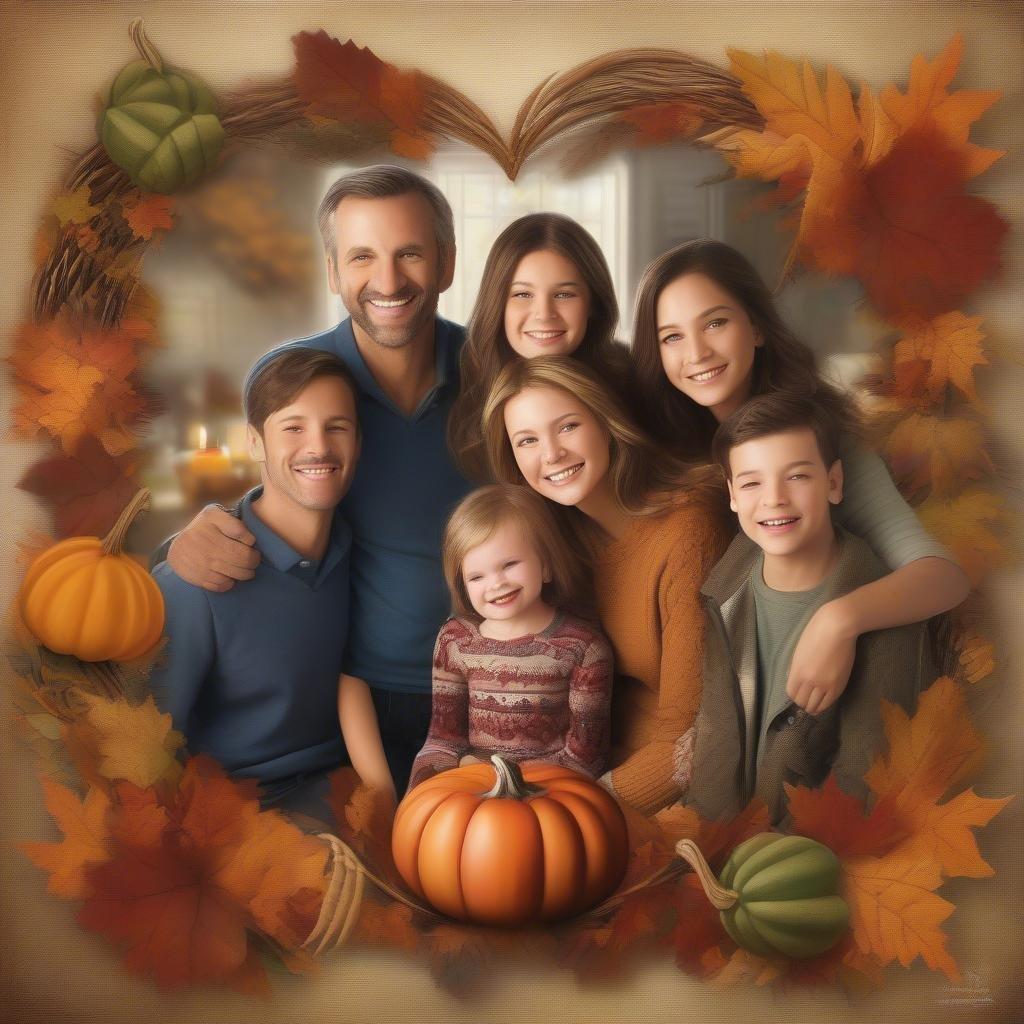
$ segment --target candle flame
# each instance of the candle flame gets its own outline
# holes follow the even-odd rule
[[[207,431],[205,425],[200,425],[199,430],[199,443],[198,445],[199,449],[205,449],[207,446]]]

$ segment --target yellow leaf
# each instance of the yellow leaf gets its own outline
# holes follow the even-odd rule
[[[810,176],[812,163],[807,141],[803,136],[784,137],[773,131],[758,132],[750,129],[741,129],[729,134],[720,142],[718,148],[725,153],[739,176],[768,181],[778,180],[784,175],[799,175],[805,178]]]
[[[870,952],[885,965],[897,960],[906,968],[920,955],[933,970],[940,969],[952,980],[958,980],[959,971],[945,947],[946,937],[939,926],[955,910],[953,905],[933,892],[941,883],[941,875],[935,862],[906,856],[900,849],[882,858],[862,857],[843,864],[843,895],[849,905],[855,941],[862,952]]]
[[[995,669],[995,648],[992,640],[975,629],[969,629],[956,641],[959,654],[959,662],[967,681],[973,685],[990,676]]]
[[[942,397],[947,383],[952,385],[970,400],[977,400],[973,373],[974,367],[988,363],[982,344],[984,336],[980,329],[981,317],[968,317],[957,310],[929,320],[914,318],[903,322],[903,338],[895,345],[894,358],[896,366],[918,360],[929,365],[923,383],[930,398],[936,400]]]
[[[959,66],[963,48],[962,37],[957,33],[942,52],[931,64],[921,53],[914,57],[907,93],[903,94],[894,86],[889,86],[881,93],[881,103],[902,134],[920,128],[937,130],[963,155],[965,176],[972,177],[981,173],[1006,153],[976,146],[968,141],[970,127],[1002,94],[997,91],[959,91],[949,94],[948,89]]]
[[[88,185],[83,185],[73,192],[61,195],[54,202],[52,208],[62,227],[71,223],[78,224],[84,224],[100,213],[101,208],[90,204],[91,191]]]
[[[860,138],[860,130],[849,86],[840,74],[831,66],[827,67],[824,94],[810,64],[805,61],[802,65],[770,51],[762,58],[737,50],[729,50],[733,73],[740,79],[744,90],[766,119],[765,129],[787,137],[801,134],[835,158],[846,159]]]
[[[42,779],[46,806],[65,836],[61,843],[21,843],[21,848],[33,863],[49,872],[48,891],[55,895],[72,899],[84,898],[90,893],[84,874],[88,867],[106,862],[110,856],[107,847],[108,833],[106,818],[111,801],[102,790],[91,788],[82,802],[69,790],[47,779]]]
[[[921,694],[915,715],[911,718],[897,705],[882,701],[882,716],[889,749],[886,754],[878,756],[865,776],[865,780],[872,791],[880,797],[899,797],[902,806],[937,800],[956,783],[966,778],[978,766],[983,750],[983,740],[972,725],[962,689],[955,681],[944,675]]]
[[[895,477],[912,493],[929,487],[933,495],[947,494],[966,479],[976,479],[994,469],[983,445],[982,427],[978,421],[964,418],[949,419],[913,413],[898,423],[883,445]]]
[[[184,737],[173,728],[170,714],[160,712],[150,695],[142,704],[133,706],[122,700],[113,701],[83,693],[88,709],[82,719],[86,728],[82,730],[77,722],[69,728],[81,733],[83,742],[98,758],[98,773],[107,780],[126,780],[144,789],[162,780],[174,781],[180,776],[182,768],[176,757],[177,750],[184,745]]]
[[[980,583],[988,570],[1005,564],[1009,558],[1009,551],[994,530],[1003,526],[1006,521],[1006,509],[1000,497],[979,488],[972,488],[951,499],[930,498],[917,509],[918,515],[926,529],[952,551],[974,585]]]

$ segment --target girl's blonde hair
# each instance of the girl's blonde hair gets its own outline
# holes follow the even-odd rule
[[[634,515],[652,515],[668,509],[686,491],[692,494],[709,486],[710,475],[695,470],[660,446],[633,420],[618,397],[593,370],[576,360],[561,356],[545,356],[509,363],[499,374],[484,405],[481,426],[492,470],[497,480],[520,485],[525,484],[506,433],[503,410],[509,400],[529,388],[547,387],[560,389],[580,401],[610,434],[610,458],[609,473],[616,499],[623,509]]]
[[[504,522],[514,522],[537,551],[550,579],[543,587],[542,598],[553,607],[585,605],[589,587],[585,570],[544,499],[527,487],[508,484],[494,484],[477,489],[464,498],[451,514],[445,529],[442,545],[442,568],[451,595],[453,614],[479,621],[483,618],[473,608],[463,580],[462,566],[468,552],[487,541]]]

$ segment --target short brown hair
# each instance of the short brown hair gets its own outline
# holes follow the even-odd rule
[[[589,596],[585,568],[561,530],[545,499],[524,485],[494,484],[472,491],[452,512],[445,529],[442,545],[442,569],[451,594],[453,614],[478,621],[482,619],[473,607],[463,581],[462,564],[470,550],[487,541],[503,522],[511,521],[517,524],[536,549],[551,578],[542,591],[543,600],[554,607],[581,606]]]
[[[720,466],[728,479],[732,477],[729,460],[730,453],[733,448],[748,441],[793,430],[810,429],[815,437],[818,450],[827,469],[840,457],[840,426],[828,405],[810,398],[784,392],[772,392],[751,398],[738,410],[721,423],[713,437],[711,452],[713,461]]]
[[[413,193],[423,196],[431,206],[434,219],[434,229],[439,255],[443,261],[451,257],[455,249],[455,234],[453,213],[445,196],[432,182],[409,170],[395,165],[380,164],[368,167],[346,174],[331,185],[320,204],[316,215],[327,257],[333,260],[336,254],[336,239],[333,215],[344,198],[387,198]]]
[[[291,402],[315,379],[327,376],[339,377],[348,386],[358,409],[358,389],[353,375],[344,362],[332,353],[306,348],[297,347],[286,349],[270,357],[266,363],[250,373],[245,385],[243,403],[246,420],[262,437],[264,425],[268,417]]]

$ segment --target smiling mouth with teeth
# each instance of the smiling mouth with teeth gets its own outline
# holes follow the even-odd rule
[[[516,590],[510,591],[495,598],[489,599],[488,603],[496,605],[504,605],[510,603],[517,597],[521,590],[521,588],[517,588]]]
[[[726,370],[728,363],[720,366],[694,374],[689,375],[688,379],[698,383],[702,383],[713,379],[722,374]]]
[[[584,464],[580,463],[557,472],[546,476],[545,479],[554,483],[560,483],[570,478],[582,469]]]
[[[566,333],[564,330],[559,329],[557,330],[531,330],[525,332],[527,336],[539,341],[551,340],[551,339],[562,336]]]
[[[337,471],[338,467],[334,466],[326,467],[293,467],[295,471],[303,475],[313,477],[324,477]]]
[[[798,521],[800,517],[788,517],[786,518],[768,519],[759,522],[759,525],[767,527],[775,527],[787,525]]]
[[[372,305],[378,308],[385,309],[397,308],[412,302],[413,296],[396,299],[385,299],[379,298],[366,300]]]

